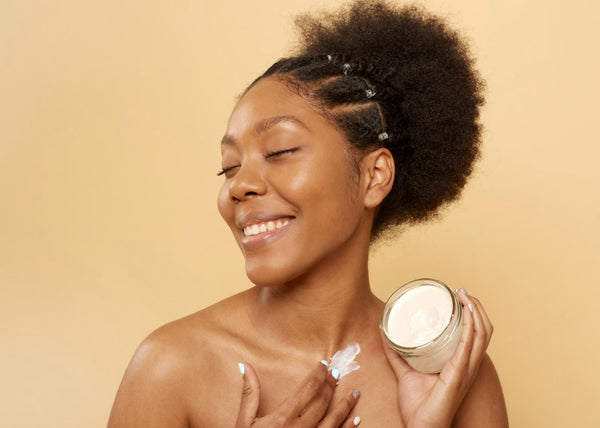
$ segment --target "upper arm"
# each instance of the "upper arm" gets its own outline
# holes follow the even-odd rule
[[[486,354],[481,364],[477,377],[468,392],[460,406],[455,416],[452,427],[496,427],[501,428],[508,427],[508,418],[504,399],[499,379],[494,366],[490,358]]]
[[[116,396],[108,424],[109,428],[124,427],[187,427],[188,423],[183,392],[184,388],[182,372],[182,359],[165,338],[155,332],[141,344],[131,361],[126,371]]]

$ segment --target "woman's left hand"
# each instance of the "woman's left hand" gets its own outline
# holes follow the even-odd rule
[[[459,406],[477,375],[482,360],[491,338],[493,327],[480,302],[462,289],[457,294],[463,305],[463,330],[460,342],[453,356],[444,366],[439,374],[427,374],[419,372],[413,369],[393,350],[389,346],[382,334],[383,345],[385,354],[398,382],[399,404],[400,412],[405,426],[434,428],[449,427]]]

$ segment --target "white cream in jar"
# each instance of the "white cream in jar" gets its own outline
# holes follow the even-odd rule
[[[392,294],[385,306],[383,314],[381,327],[390,346],[404,358],[411,367],[422,372],[435,373],[440,371],[447,360],[451,358],[459,342],[462,331],[462,305],[453,291],[442,282],[430,279],[419,279],[406,284]]]

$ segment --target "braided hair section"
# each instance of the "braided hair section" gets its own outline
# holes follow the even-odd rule
[[[318,104],[324,114],[340,127],[350,142],[358,149],[366,149],[370,147],[376,147],[389,136],[386,132],[386,123],[377,99],[377,88],[366,77],[356,74],[353,68],[353,64],[334,54],[320,54],[318,55],[301,55],[280,60],[271,66],[260,78],[276,75],[300,93]]]

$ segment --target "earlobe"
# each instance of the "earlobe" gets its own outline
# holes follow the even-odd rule
[[[391,190],[394,182],[395,170],[395,166],[393,157],[390,151],[385,148],[381,148],[368,153],[363,159],[363,164],[366,181],[366,185],[364,203],[366,208],[375,208],[382,202]]]

